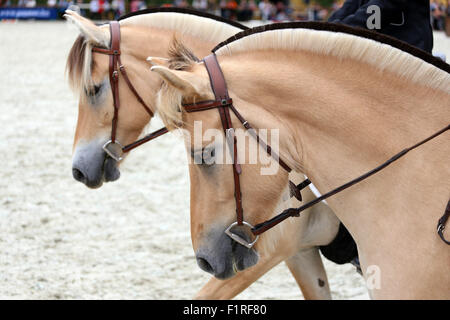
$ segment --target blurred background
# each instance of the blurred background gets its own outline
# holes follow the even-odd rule
[[[124,14],[151,7],[171,7],[190,8],[215,14],[227,18],[240,21],[258,20],[275,22],[301,20],[324,21],[336,10],[341,6],[344,1],[324,0],[203,0],[70,0],[0,0],[0,20],[29,19],[62,19],[63,12],[72,5],[76,5],[80,10],[82,15],[94,20],[114,20]],[[450,37],[450,0],[431,0],[430,4],[432,25],[435,30],[446,30]]]

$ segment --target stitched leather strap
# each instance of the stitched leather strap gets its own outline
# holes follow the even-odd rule
[[[110,49],[99,48],[97,47],[92,48],[93,52],[109,55],[109,78],[113,97],[114,113],[112,121],[111,136],[111,140],[114,144],[116,137],[118,118],[118,114],[120,107],[120,99],[118,82],[119,78],[119,70],[122,75],[125,82],[138,101],[150,116],[153,118],[154,114],[144,101],[142,97],[140,96],[130,80],[124,66],[121,61],[120,57],[121,53],[120,48],[120,24],[116,21],[110,21],[110,35],[111,33]],[[162,128],[150,134],[122,148],[124,153],[129,151],[157,137],[168,132],[167,128]]]
[[[109,74],[112,91],[114,99],[114,114],[112,122],[111,140],[114,144],[116,136],[118,117],[118,113],[120,106],[119,92],[118,81],[118,72],[117,68],[120,51],[120,24],[116,21],[110,22],[111,44],[111,51],[114,53],[109,56]]]
[[[230,100],[225,80],[221,69],[216,58],[215,54],[211,54],[203,60],[209,76],[212,89],[215,95],[215,101],[221,104],[217,106],[221,120],[225,135],[226,135],[227,139],[233,159],[233,173],[235,192],[236,212],[238,225],[242,225],[244,220],[243,216],[242,197],[240,185],[240,180],[239,176],[241,172],[241,167],[238,160],[237,153],[237,139],[232,128],[232,123],[228,107]],[[205,110],[203,106],[202,110]]]
[[[311,184],[311,182],[308,178],[301,183],[297,185],[291,181],[289,181],[290,196],[293,197],[295,197],[298,201],[302,202],[303,201],[301,193],[301,191],[309,185]]]
[[[168,132],[168,129],[165,127],[162,128],[157,130],[151,133],[136,141],[125,146],[122,150],[124,153],[128,152],[137,147],[156,138]]]
[[[290,217],[298,217],[301,212],[318,203],[350,187],[364,180],[380,171],[399,159],[404,156],[409,152],[440,135],[450,129],[450,124],[448,126],[440,130],[431,136],[410,147],[403,150],[379,166],[368,172],[340,186],[317,198],[297,208],[291,208],[284,211],[280,214],[271,219],[257,225],[252,230],[253,235],[258,235],[264,232]],[[445,214],[442,221],[445,223],[449,214]],[[438,233],[439,233],[439,225],[444,225],[440,222],[438,225]],[[446,240],[442,240],[448,244]],[[443,235],[439,234],[443,238]]]
[[[192,112],[202,111],[217,108],[221,106],[229,106],[233,103],[231,97],[230,99],[218,100],[212,100],[204,101],[192,104],[183,104],[183,107],[185,111],[189,113]]]
[[[144,101],[135,88],[129,79],[129,78],[126,72],[125,68],[121,62],[120,57],[120,55],[118,59],[119,64],[119,68],[122,75],[128,87],[132,92],[135,96],[138,101],[150,116],[151,117],[155,116],[154,115],[154,114]]]

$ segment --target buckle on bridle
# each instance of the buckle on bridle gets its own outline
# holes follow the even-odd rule
[[[244,239],[238,235],[234,233],[232,233],[231,229],[237,225],[238,225],[238,222],[233,222],[225,231],[225,233],[232,239],[242,245],[250,249],[252,248],[259,238],[259,235],[256,235],[254,240],[251,242],[249,242]],[[254,228],[250,223],[243,221],[243,224],[251,229]]]
[[[103,146],[102,149],[112,158],[118,162],[122,160],[124,152],[123,151],[123,147],[118,141],[112,142],[112,140],[108,140]]]

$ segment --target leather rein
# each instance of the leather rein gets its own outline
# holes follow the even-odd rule
[[[262,140],[251,126],[248,121],[243,118],[233,105],[232,100],[229,96],[225,79],[215,54],[212,54],[203,59],[204,63],[209,75],[211,86],[215,95],[215,100],[183,105],[186,112],[197,112],[217,108],[220,116],[223,128],[233,159],[233,172],[235,192],[236,213],[237,221],[233,223],[226,229],[225,233],[237,242],[250,249],[257,241],[260,234],[272,228],[289,217],[298,217],[302,211],[340,192],[380,171],[412,150],[450,129],[450,125],[424,140],[409,148],[405,149],[378,167],[355,179],[297,208],[290,208],[271,219],[254,226],[244,220],[240,182],[240,177],[242,170],[237,157],[237,141],[231,119],[230,109],[244,127],[266,151],[269,155],[279,162],[280,166],[288,172],[292,169],[273,151],[271,147]],[[103,150],[112,158],[117,161],[121,161],[125,153],[168,132],[168,129],[164,127],[151,133],[136,141],[125,146],[119,143],[116,136],[120,105],[119,90],[119,71],[128,87],[148,114],[153,117],[153,113],[138,93],[132,84],[120,59],[120,24],[116,21],[110,22],[111,42],[110,49],[96,47],[92,48],[93,52],[109,55],[109,77],[114,106],[114,115],[112,120],[111,139],[103,145]],[[449,246],[450,242],[446,240],[443,234],[446,222],[450,217],[450,201],[449,199],[445,213],[439,220],[437,228],[438,235]],[[297,185],[289,181],[290,194],[302,202],[301,190],[311,184],[311,180],[308,179]],[[255,238],[250,242],[231,231],[236,225],[249,227]]]

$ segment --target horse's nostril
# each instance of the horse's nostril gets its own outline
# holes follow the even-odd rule
[[[200,268],[204,271],[209,273],[214,274],[214,271],[212,267],[206,259],[197,257],[197,263]]]
[[[73,167],[72,172],[74,179],[80,182],[86,183],[84,182],[86,182],[86,178],[84,174],[78,169]]]

